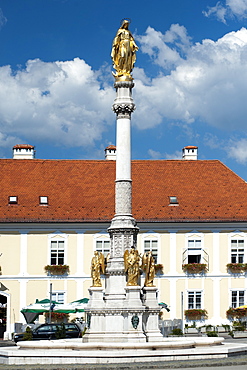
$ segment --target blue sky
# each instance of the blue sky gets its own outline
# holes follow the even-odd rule
[[[137,109],[132,117],[132,159],[181,159],[181,149],[187,145],[197,145],[199,149],[199,159],[219,159],[247,181],[247,0],[157,0],[149,1],[132,0],[127,7],[112,0],[10,0],[0,0],[0,157],[11,158],[13,145],[24,143],[35,145],[38,158],[103,159],[105,146],[115,143],[115,117],[111,107],[115,96],[110,55],[112,41],[122,19],[126,17],[132,20],[130,27],[139,47],[134,73],[135,83],[133,94]]]

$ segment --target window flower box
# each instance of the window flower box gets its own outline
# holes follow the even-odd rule
[[[161,264],[155,264],[155,274],[160,274],[160,275],[164,273],[163,270],[163,265]]]
[[[207,312],[205,309],[187,309],[189,310],[185,310],[184,314],[188,320],[201,320],[207,318],[208,313]]]
[[[54,323],[58,323],[67,322],[69,317],[69,315],[68,313],[64,313],[54,312],[52,310],[51,315],[51,321]],[[45,312],[45,316],[46,322],[48,321],[50,316],[50,312]]]
[[[227,318],[231,319],[238,318],[236,319],[242,318],[247,316],[247,308],[229,308],[226,312],[226,314]]]
[[[247,263],[228,263],[226,266],[228,271],[232,273],[238,273],[247,272]]]
[[[68,274],[69,272],[69,266],[67,265],[46,265],[44,268],[46,273],[50,274],[51,275],[61,275]]]
[[[192,274],[204,273],[208,271],[207,266],[206,264],[196,263],[190,263],[188,264],[183,264],[182,267],[183,271],[187,273]]]

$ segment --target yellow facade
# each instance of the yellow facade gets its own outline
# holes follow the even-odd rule
[[[65,304],[84,297],[89,297],[88,290],[91,284],[90,269],[91,260],[97,241],[110,240],[107,232],[108,224],[102,224],[100,228],[87,225],[75,225],[68,230],[65,225],[50,228],[46,225],[39,225],[35,228],[29,229],[29,225],[21,228],[15,227],[8,231],[4,230],[0,231],[1,266],[2,270],[1,282],[7,289],[0,292],[2,299],[7,301],[7,322],[6,331],[10,337],[15,328],[15,323],[25,323],[24,317],[20,312],[22,308],[38,300],[49,298],[50,287],[52,283],[52,291],[57,295],[62,294]],[[242,239],[246,232],[243,227],[236,232],[229,225],[221,230],[208,225],[194,229],[189,224],[186,230],[183,225],[176,225],[176,229],[172,230],[173,224],[166,228],[153,224],[139,225],[141,231],[138,236],[137,246],[140,253],[144,253],[144,241],[149,239],[157,240],[158,250],[157,262],[163,265],[163,275],[158,275],[155,279],[155,283],[158,288],[158,298],[160,302],[165,302],[170,308],[170,312],[163,311],[163,318],[168,319],[183,318],[184,312],[189,306],[189,297],[193,300],[200,294],[201,308],[208,310],[208,318],[206,322],[220,325],[227,322],[226,311],[232,303],[232,292],[237,292],[237,299],[241,298],[242,291],[245,295],[245,304],[247,297],[247,282],[244,274],[230,274],[226,268],[226,264],[230,262],[231,252],[231,237]],[[195,241],[201,245],[201,249],[208,260],[208,271],[204,274],[186,274],[181,267],[188,257],[188,241]],[[69,265],[69,275],[51,276],[45,272],[44,267],[50,263],[52,241],[56,246],[61,242],[64,249],[64,264]],[[142,284],[145,277],[141,277]],[[40,323],[44,320],[41,316]],[[247,254],[245,250],[245,260]]]

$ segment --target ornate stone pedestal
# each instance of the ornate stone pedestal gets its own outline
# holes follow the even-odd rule
[[[147,339],[148,342],[153,342],[162,341],[163,337],[159,329],[158,324],[158,317],[160,310],[157,300],[157,288],[155,287],[144,287],[143,290],[144,296],[145,312],[143,318],[143,323],[145,332]]]

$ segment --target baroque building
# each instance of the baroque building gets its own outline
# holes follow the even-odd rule
[[[16,323],[26,322],[20,310],[37,299],[49,298],[50,283],[54,300],[66,303],[88,296],[88,289],[91,285],[90,268],[91,259],[95,250],[103,252],[106,257],[110,250],[110,238],[107,230],[114,214],[115,146],[106,147],[106,160],[47,160],[35,159],[34,147],[29,145],[16,145],[13,149],[13,159],[0,159],[1,176],[0,181],[0,261],[1,269],[0,304],[1,326],[6,338],[10,338]],[[220,325],[228,322],[225,311],[230,307],[236,307],[247,303],[247,284],[246,273],[243,269],[237,273],[226,267],[230,263],[247,264],[247,183],[218,160],[198,160],[197,147],[188,146],[183,149],[181,160],[132,160],[132,212],[140,231],[137,237],[137,248],[141,254],[151,249],[157,265],[163,265],[162,273],[157,273],[155,284],[158,288],[159,302],[165,302],[171,310],[164,314],[165,319],[184,318],[184,309],[206,309],[209,317],[203,322]],[[67,271],[61,275],[44,271],[47,265],[67,265]]]

